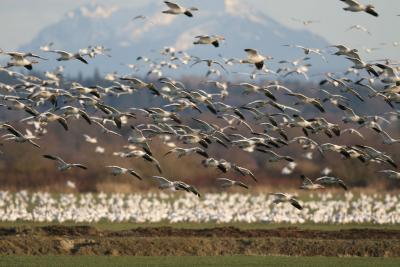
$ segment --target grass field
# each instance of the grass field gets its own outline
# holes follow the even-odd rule
[[[323,257],[295,257],[273,256],[264,257],[262,256],[238,256],[204,257],[192,257],[188,256],[180,257],[140,257],[122,256],[118,257],[96,256],[15,256],[2,256],[0,259],[0,266],[94,266],[98,267],[105,266],[125,266],[170,267],[211,266],[217,266],[221,267],[226,266],[232,267],[267,266],[294,266],[298,267],[307,266],[330,266],[334,267],[342,265],[343,266],[365,267],[372,266],[400,266],[400,258],[345,258]]]

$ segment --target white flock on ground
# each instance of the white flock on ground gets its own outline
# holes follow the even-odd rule
[[[214,193],[208,193],[201,199],[192,194],[183,193],[178,198],[176,194],[158,193],[151,192],[147,193],[129,194],[116,193],[112,194],[98,193],[71,194],[65,193],[56,195],[44,192],[30,193],[23,191],[12,193],[5,191],[0,191],[0,221],[57,222],[91,223],[98,222],[121,222],[144,223],[168,222],[173,223],[183,222],[204,223],[284,223],[296,224],[311,223],[346,224],[354,223],[393,224],[400,223],[400,197],[396,195],[384,194],[356,194],[349,192],[338,195],[330,193],[311,193],[298,198],[303,208],[302,210],[294,209],[290,203],[273,204],[274,196],[270,194]]]

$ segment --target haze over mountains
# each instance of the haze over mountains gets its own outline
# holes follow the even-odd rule
[[[177,16],[165,15],[160,12],[166,8],[162,2],[151,2],[141,10],[114,6],[103,6],[92,4],[80,7],[67,13],[60,21],[43,29],[30,43],[22,46],[19,50],[28,51],[38,51],[40,46],[46,43],[54,42],[53,48],[75,52],[90,45],[102,45],[111,49],[112,59],[100,56],[89,60],[89,65],[84,65],[79,62],[62,62],[66,69],[66,73],[74,75],[80,72],[86,75],[91,75],[96,68],[103,74],[114,71],[124,74],[132,72],[125,65],[130,63],[137,64],[136,57],[141,56],[146,56],[152,59],[163,59],[159,52],[166,44],[202,58],[218,58],[218,54],[222,54],[226,58],[236,57],[245,58],[244,48],[252,48],[257,49],[264,54],[274,57],[273,63],[284,59],[289,60],[304,57],[302,49],[293,49],[282,45],[294,43],[310,47],[326,48],[329,44],[326,40],[306,30],[296,30],[285,27],[261,12],[248,8],[243,1],[230,0],[222,1],[205,0],[195,4],[201,11],[194,14],[194,19],[190,19],[184,16]],[[193,46],[194,37],[200,34],[219,34],[225,36],[226,40],[219,48],[201,45]],[[328,65],[320,57],[311,56],[314,69],[324,71],[328,70]],[[39,71],[57,66],[58,62],[51,60],[34,68]],[[333,57],[329,57],[329,71],[345,61]],[[138,15],[145,15],[146,19],[131,20]],[[277,70],[278,64],[270,63],[273,69]],[[196,66],[202,75],[206,70]],[[173,73],[185,73],[183,68]],[[171,72],[166,69],[162,71],[167,75]],[[182,5],[191,5],[186,1],[182,1]],[[46,53],[47,57],[53,58],[52,54]]]

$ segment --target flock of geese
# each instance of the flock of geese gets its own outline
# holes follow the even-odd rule
[[[45,79],[15,71],[22,67],[32,71],[34,65],[48,59],[31,52],[13,52],[1,51],[1,55],[9,56],[9,61],[0,71],[14,78],[19,82],[11,84],[0,83],[0,90],[7,93],[0,96],[2,106],[10,111],[24,112],[28,115],[15,125],[9,122],[0,123],[0,131],[4,131],[3,140],[30,144],[40,149],[39,138],[47,133],[47,125],[58,122],[65,131],[69,129],[69,120],[82,119],[105,134],[121,136],[120,129],[130,127],[131,132],[124,150],[113,154],[123,158],[140,158],[152,164],[158,173],[162,174],[162,167],[152,152],[150,143],[156,136],[171,148],[165,155],[175,154],[178,158],[196,155],[202,157],[201,164],[206,168],[213,168],[224,174],[232,172],[257,180],[252,171],[235,163],[211,157],[208,148],[212,143],[226,148],[236,147],[250,153],[257,152],[264,154],[268,162],[295,161],[291,156],[278,154],[277,149],[296,143],[306,150],[317,149],[322,155],[328,151],[340,154],[345,159],[357,159],[364,163],[375,162],[398,168],[391,155],[372,147],[364,145],[347,146],[330,143],[318,144],[311,135],[324,134],[331,138],[345,134],[362,136],[358,128],[368,128],[380,135],[385,145],[400,143],[400,139],[393,138],[382,128],[380,122],[387,119],[377,115],[359,115],[351,107],[350,95],[363,102],[366,98],[356,89],[356,85],[368,91],[370,98],[380,98],[393,109],[390,114],[400,117],[400,113],[395,110],[395,105],[400,102],[400,78],[397,67],[389,62],[383,63],[370,63],[363,60],[356,49],[340,45],[333,45],[337,50],[333,55],[346,58],[354,64],[344,75],[339,73],[328,73],[320,83],[323,99],[313,97],[294,91],[275,81],[262,85],[246,82],[234,84],[224,80],[210,80],[205,83],[218,89],[218,93],[211,93],[198,89],[188,89],[181,81],[161,76],[156,83],[145,81],[133,76],[121,76],[115,73],[107,75],[107,80],[113,84],[109,87],[94,86],[88,87],[73,81],[69,87],[61,82],[62,68],[45,72]],[[229,73],[229,66],[240,64],[248,65],[252,69],[251,78],[271,73],[266,62],[273,58],[251,48],[244,48],[243,59],[202,59],[167,46],[161,53],[169,58],[155,65],[150,58],[140,57],[136,60],[151,64],[152,68],[148,74],[162,76],[162,67],[177,68],[176,62],[191,65],[204,64],[208,69],[208,76],[222,71]],[[130,95],[140,90],[144,90],[168,103],[163,106],[140,108],[131,107],[124,111],[105,103],[104,97]],[[298,73],[308,79],[307,73],[312,64],[305,63],[313,55],[327,61],[322,50],[298,45],[287,45],[291,48],[303,50],[305,57],[291,61],[281,61],[285,66],[275,72],[284,77]],[[51,43],[40,47],[42,52],[59,54],[57,61],[77,60],[85,64],[98,55],[109,56],[109,49],[102,46],[90,46],[77,52],[54,50]],[[344,129],[320,115],[307,119],[303,117],[301,106],[311,106],[320,114],[325,114],[328,103],[337,108],[337,112],[343,112],[343,123],[357,127]],[[323,176],[312,180],[303,175],[301,189],[316,190],[332,185],[348,190],[344,181],[338,177]],[[151,177],[158,181],[160,189],[182,190],[200,196],[200,192],[192,185],[179,180],[171,180],[157,175]],[[237,106],[228,105],[225,100],[238,87],[245,95],[259,96],[256,100]],[[211,45],[218,49],[225,38],[220,35],[195,35],[193,45]],[[377,13],[373,5],[364,5],[352,0],[340,0],[348,5],[343,10],[354,12],[365,12],[377,17]],[[170,15],[185,15],[192,18],[194,11],[200,11],[194,7],[187,8],[171,2],[165,1],[169,9],[161,12]],[[60,171],[66,171],[72,168],[87,169],[85,165],[78,163],[68,163],[59,156],[45,154],[43,158],[56,162]],[[138,170],[116,166],[106,166],[112,175],[131,175],[141,180],[145,180]],[[274,193],[274,203],[288,202],[298,209],[302,209],[300,202],[293,196],[283,193]],[[193,110],[200,114],[209,113],[214,115],[219,124],[197,118],[187,119],[185,110]],[[216,179],[222,188],[232,187],[249,188],[244,182],[221,177]],[[392,179],[400,180],[400,173],[387,169],[378,172]],[[286,132],[287,128],[299,128],[303,134],[291,139]],[[291,105],[281,103],[278,96],[280,92],[293,101]],[[146,124],[131,125],[140,115],[148,119]],[[28,129],[24,132],[18,130],[23,124],[34,127],[34,133]],[[87,142],[95,143],[96,139],[85,136]],[[349,78],[350,73],[359,76],[356,81]],[[322,89],[327,84],[336,91]],[[265,112],[266,107],[274,109],[274,113]],[[263,127],[263,132],[257,132],[256,127]],[[147,19],[141,15],[133,19]],[[314,21],[304,21],[304,26]],[[178,143],[188,146],[179,147]]]

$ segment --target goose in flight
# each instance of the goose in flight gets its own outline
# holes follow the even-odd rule
[[[303,20],[296,18],[291,18],[292,20],[300,23],[304,25],[305,26],[307,26],[314,23],[318,23],[321,21],[317,20]]]
[[[245,184],[239,181],[232,180],[227,178],[216,178],[216,179],[221,187],[224,188],[232,187],[235,186],[242,187],[246,189],[250,188]]]
[[[176,147],[164,154],[164,156],[166,156],[172,153],[176,153],[178,158],[196,153],[206,158],[210,158],[209,157],[206,151],[200,147],[186,148],[184,148]]]
[[[140,157],[149,162],[150,162],[155,165],[160,174],[162,173],[162,170],[159,162],[153,157],[147,153],[141,150],[132,150],[124,155],[124,157],[129,158],[140,158]]]
[[[123,136],[122,135],[105,127],[101,122],[97,121],[92,121],[95,122],[93,123],[97,125],[101,128],[101,132],[105,134],[111,134],[119,136]]]
[[[219,42],[225,40],[225,38],[224,36],[216,35],[210,35],[212,36],[206,35],[200,35],[195,37],[197,40],[192,44],[211,44],[215,47],[219,47]]]
[[[215,64],[222,68],[226,73],[227,71],[223,65],[217,61],[210,59],[202,59],[198,58],[190,67],[192,67],[197,64],[203,62],[205,62],[209,68],[210,66],[211,68],[212,64]]]
[[[298,93],[286,93],[286,95],[293,96],[297,98],[301,102],[297,102],[293,105],[308,104],[310,104],[317,108],[317,109],[323,113],[325,113],[325,110],[319,100],[320,99],[308,97],[302,94]]]
[[[271,150],[258,149],[258,151],[265,153],[269,156],[268,161],[269,162],[277,162],[281,160],[285,160],[289,162],[294,162],[294,159],[288,156],[286,156],[280,155],[275,152]]]
[[[335,177],[327,176],[323,176],[318,178],[315,180],[315,183],[323,185],[323,184],[327,185],[331,185],[336,184],[343,188],[343,189],[347,191],[348,189],[348,188],[344,182],[344,181],[339,178]]]
[[[357,24],[355,25],[353,25],[349,27],[346,31],[355,30],[359,30],[369,34],[370,36],[371,34],[371,32],[365,27],[361,25]]]
[[[151,176],[154,178],[159,182],[159,189],[170,189],[176,191],[183,190],[187,192],[192,193],[199,197],[201,197],[201,196],[198,190],[193,186],[187,184],[181,181],[171,181],[163,177],[159,176]]]
[[[339,50],[332,55],[340,56],[342,55],[345,56],[355,58],[359,58],[361,57],[357,54],[359,50],[351,48],[338,44],[340,45],[333,45],[329,47],[334,47],[338,49]]]
[[[111,171],[111,174],[115,176],[120,175],[122,175],[128,173],[134,176],[140,180],[142,180],[142,178],[137,172],[132,169],[129,169],[117,166],[106,166],[107,169],[108,167]]]
[[[304,175],[302,175],[300,176],[303,181],[302,186],[301,184],[300,189],[315,190],[319,189],[323,189],[324,187],[324,186],[318,183],[316,183],[312,182],[309,178]]]
[[[198,8],[194,7],[186,8],[179,5],[175,3],[168,1],[164,1],[164,2],[168,7],[170,9],[163,11],[162,12],[162,13],[167,14],[174,14],[172,15],[184,14],[189,17],[193,17],[193,15],[191,11],[198,11]]]
[[[57,156],[50,155],[46,154],[48,155],[43,155],[44,158],[56,161],[58,162],[58,169],[59,171],[63,171],[68,170],[74,167],[77,167],[86,170],[87,168],[87,167],[81,164],[73,163],[66,163],[64,160]]]
[[[26,130],[26,134],[23,134],[17,130],[12,126],[8,124],[1,124],[0,127],[0,129],[4,129],[3,128],[9,131],[11,133],[2,136],[6,141],[8,140],[12,140],[19,143],[23,143],[27,142],[38,148],[40,148],[40,146],[32,140],[37,139],[39,139],[28,130]]]
[[[326,58],[325,57],[322,53],[323,51],[321,49],[317,48],[312,48],[306,47],[299,45],[293,45],[289,44],[287,45],[283,45],[289,47],[293,47],[302,49],[305,55],[315,54],[319,56],[323,59],[323,61],[327,62]]]
[[[1,50],[0,49],[0,54],[10,55],[11,59],[7,64],[5,67],[6,68],[17,66],[18,67],[24,67],[29,70],[32,70],[32,65],[35,64],[39,63],[38,61],[32,60],[27,59],[30,58],[36,58],[46,60],[48,60],[30,52],[26,53],[18,52],[5,52]]]
[[[367,5],[360,4],[358,1],[354,0],[339,0],[347,4],[348,6],[343,8],[343,10],[347,11],[356,12],[365,12],[373,16],[378,17],[379,15],[376,11],[374,6],[369,4]]]
[[[379,77],[379,74],[373,69],[372,64],[366,63],[360,59],[359,58],[355,58],[347,57],[346,58],[354,63],[354,64],[351,68],[358,70],[365,69],[369,74],[373,74],[375,77]]]
[[[354,134],[361,138],[361,139],[365,139],[363,135],[358,131],[356,129],[350,128],[346,128],[348,129],[345,129],[341,131],[341,135],[345,133]]]
[[[83,110],[76,107],[70,106],[65,106],[58,109],[58,110],[62,111],[63,115],[67,117],[72,116],[76,118],[79,118],[80,116],[89,124],[93,123],[92,122],[89,115]]]
[[[379,134],[382,136],[383,140],[383,142],[381,143],[385,144],[392,145],[390,144],[400,143],[400,139],[395,139],[391,137],[388,133],[382,130],[380,130]]]
[[[142,131],[137,128],[133,126],[131,126],[132,132],[130,136],[128,138],[128,143],[137,146],[141,147],[147,154],[151,156],[153,155],[149,145],[148,142],[149,139],[148,139],[144,136]]]
[[[264,60],[265,60],[268,58],[258,53],[258,51],[254,49],[250,49],[248,48],[243,50],[247,53],[247,59],[241,60],[240,59],[240,63],[245,63],[254,64],[258,70],[261,70],[263,68],[264,64]]]
[[[385,174],[387,178],[391,179],[400,180],[400,173],[392,170],[381,170],[377,172]]]
[[[60,50],[50,50],[47,52],[51,52],[59,54],[60,57],[55,60],[60,61],[66,61],[74,59],[78,60],[86,64],[88,64],[88,62],[84,59],[80,53],[72,53]]]
[[[275,204],[282,203],[289,203],[296,208],[300,210],[304,209],[303,208],[300,204],[298,200],[294,197],[284,193],[272,193],[272,194],[274,197],[273,203]]]

